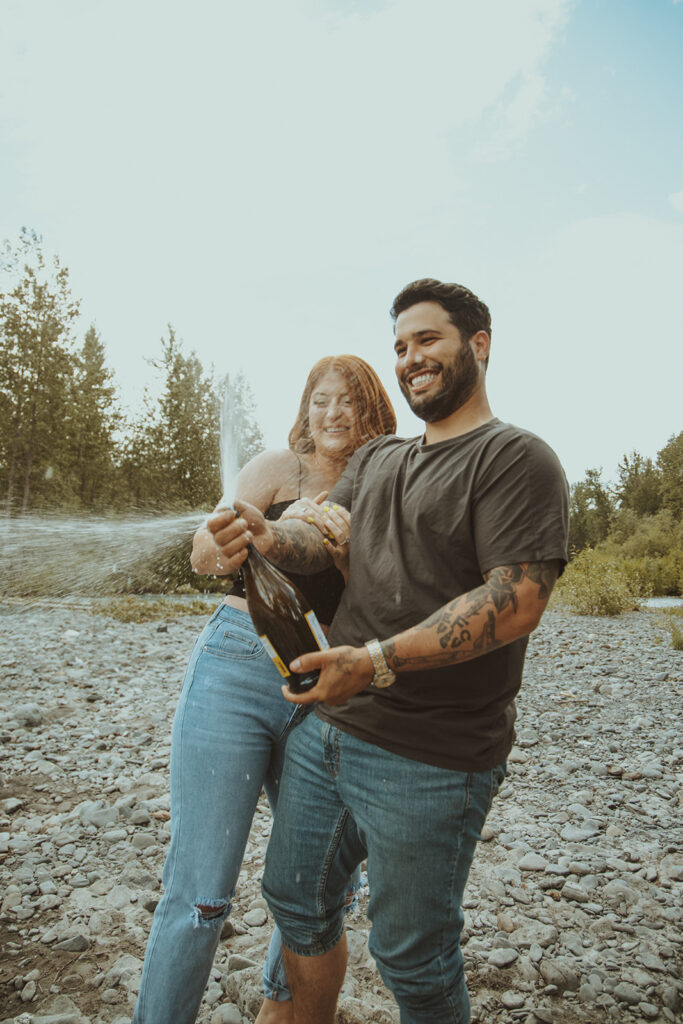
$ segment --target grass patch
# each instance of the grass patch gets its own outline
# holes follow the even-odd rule
[[[181,602],[162,597],[147,599],[132,594],[121,598],[113,598],[97,606],[91,606],[90,611],[94,614],[103,615],[125,623],[138,623],[189,616],[203,616],[213,613],[217,605],[217,601],[207,601],[198,598],[190,602]]]
[[[683,651],[683,629],[678,625],[679,621],[683,619],[683,606],[673,606],[675,607],[649,609],[650,612],[656,616],[656,624],[669,633],[671,637],[671,646],[674,650]],[[656,642],[662,642],[660,637]]]

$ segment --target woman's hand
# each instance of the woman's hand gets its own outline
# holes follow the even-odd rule
[[[328,492],[324,491],[313,498],[302,498],[290,505],[281,515],[280,519],[294,518],[315,525],[323,535],[325,545],[337,569],[343,574],[345,579],[348,579],[349,545],[351,519],[350,514],[344,507],[326,502]]]

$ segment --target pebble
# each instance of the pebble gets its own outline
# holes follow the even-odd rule
[[[242,1016],[238,1008],[232,1004],[224,1004],[216,1009],[212,1015],[210,1024],[241,1024],[242,1020]]]
[[[575,991],[579,989],[580,983],[579,975],[568,959],[552,958],[544,958],[541,962],[539,970],[542,977],[547,984],[555,987],[562,992],[566,990]]]
[[[668,647],[668,636],[649,613],[631,613],[616,619],[585,619],[551,610],[530,638],[524,684],[518,700],[517,738],[507,780],[483,828],[465,896],[467,974],[475,1014],[487,1024],[567,1024],[630,1020],[675,1021],[680,1014],[679,967],[683,829],[677,775],[683,762],[683,747],[672,701],[683,676],[683,655]],[[203,620],[186,618],[159,623],[122,625],[64,601],[0,615],[3,649],[12,652],[0,710],[0,924],[8,941],[3,955],[12,985],[7,994],[9,1020],[30,1024],[122,1024],[130,1021],[170,831],[168,779],[171,722],[184,667]],[[198,1024],[243,1024],[254,1019],[260,1000],[261,971],[272,923],[259,890],[271,816],[263,799],[258,806],[231,915],[222,928],[218,952]],[[342,1007],[349,1022],[397,1022],[396,1005],[382,984],[368,950],[367,887],[349,921],[349,962]],[[68,980],[69,1002],[56,990]]]
[[[488,960],[491,965],[500,968],[507,968],[518,959],[519,954],[516,950],[509,948],[494,948],[488,956]]]

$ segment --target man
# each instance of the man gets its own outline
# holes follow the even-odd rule
[[[330,497],[330,519],[336,504],[351,512],[349,581],[329,634],[331,649],[304,655],[291,665],[294,671],[321,670],[318,684],[306,694],[287,699],[318,707],[291,736],[262,887],[283,935],[296,1024],[332,1024],[346,963],[342,913],[348,873],[367,856],[372,930],[369,945],[383,978],[399,1004],[402,1024],[464,1024],[471,1018],[459,941],[463,920],[461,901],[474,851],[491,802],[505,774],[528,634],[537,626],[566,557],[568,495],[565,477],[554,453],[535,435],[495,419],[484,387],[491,335],[489,309],[465,287],[426,279],[407,286],[394,301],[396,370],[401,390],[415,413],[425,422],[424,437],[406,440],[390,436],[370,441],[354,455]],[[210,524],[227,559],[251,539],[284,568],[314,571],[329,562],[323,511],[319,523],[268,524],[247,506],[237,521],[227,512]]]

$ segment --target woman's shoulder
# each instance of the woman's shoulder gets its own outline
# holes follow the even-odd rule
[[[295,453],[289,449],[269,449],[260,453],[250,460],[245,469],[249,469],[254,468],[260,471],[275,471],[282,469],[289,472],[293,466],[298,466],[298,459]]]
[[[237,497],[259,507],[262,511],[269,507],[278,494],[284,490],[291,490],[293,495],[297,494],[296,487],[299,472],[297,456],[290,449],[266,450],[253,458],[239,473],[237,488]]]

